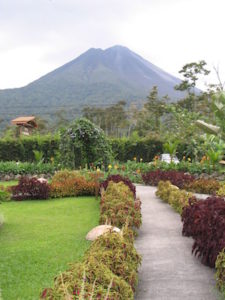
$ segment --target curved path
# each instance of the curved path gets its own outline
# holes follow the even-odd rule
[[[135,242],[135,246],[143,258],[142,265],[139,270],[139,282],[135,299],[140,300],[213,300],[219,299],[215,285],[214,274],[214,270],[201,264],[200,262],[191,252],[193,242],[192,238],[183,237],[181,233],[182,231],[182,223],[180,219],[180,215],[174,211],[169,205],[163,202],[155,196],[156,187],[137,186],[137,195],[140,196],[142,203],[142,213],[143,223],[138,236]]]

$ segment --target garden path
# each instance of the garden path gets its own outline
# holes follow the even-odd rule
[[[211,300],[220,299],[215,287],[214,270],[201,264],[201,262],[191,253],[193,241],[193,238],[182,237],[182,223],[180,219],[180,215],[174,211],[169,205],[163,202],[155,196],[156,187],[137,186],[137,195],[140,196],[142,203],[142,211],[143,223],[135,243],[136,248],[143,258],[142,265],[139,270],[139,282],[135,299],[138,300]]]

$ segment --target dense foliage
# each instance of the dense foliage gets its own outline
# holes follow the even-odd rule
[[[95,241],[94,241],[84,257],[83,262],[74,264],[72,264],[71,268],[56,277],[53,288],[45,289],[42,293],[42,298],[47,299],[85,299],[97,299],[101,300],[106,299],[117,300],[134,299],[134,292],[137,281],[137,269],[141,260],[133,245],[133,239],[117,233],[110,232],[101,236]]]
[[[49,163],[40,163],[20,162],[14,162],[16,161],[4,162],[0,161],[0,175],[11,175],[9,174],[18,175],[23,175],[32,174],[30,175],[39,174],[54,174],[56,168],[53,164]]]
[[[225,246],[225,202],[223,198],[215,197],[209,197],[205,200],[198,200],[198,202],[196,198],[189,199],[189,206],[185,207],[182,214],[183,228],[183,235],[188,236],[192,236],[194,240],[193,249],[193,253],[201,258],[202,262],[207,265],[211,267],[215,267],[215,263],[218,253],[222,251]]]
[[[141,224],[141,212],[140,208],[141,204],[140,200],[135,200],[134,202],[134,197],[132,191],[123,182],[115,183],[111,181],[108,185],[106,191],[103,191],[101,196],[100,211],[100,223],[103,224],[107,223],[115,226],[121,228],[127,221],[131,228],[135,227],[139,228]]]
[[[112,139],[111,142],[113,153],[115,157],[115,159],[120,161],[122,162],[126,162],[127,160],[131,160],[135,157],[138,159],[142,158],[143,162],[148,162],[152,161],[156,154],[157,155],[163,152],[163,142],[158,139],[153,138],[143,139],[133,139],[123,138],[121,139]]]
[[[13,186],[11,187],[12,195],[12,199],[15,200],[21,200],[32,199],[30,200],[37,199],[45,199],[49,198],[50,192],[50,188],[47,182],[40,182],[37,178],[33,178],[23,177],[19,180],[19,182],[17,186]]]
[[[122,182],[129,187],[129,188],[132,192],[134,196],[135,199],[136,197],[136,188],[134,184],[132,183],[130,179],[122,176],[118,174],[114,174],[116,175],[109,175],[106,180],[101,183],[100,187],[104,188],[106,190],[110,181],[112,181],[116,183]]]
[[[223,184],[217,192],[216,191],[217,196],[225,197],[225,184]]]
[[[209,179],[205,179],[201,178],[201,179],[194,180],[194,181],[189,183],[185,185],[185,189],[192,191],[196,193],[209,194],[215,194],[220,188],[220,184],[217,180]]]
[[[172,206],[174,210],[178,212],[180,215],[182,212],[184,207],[188,205],[188,202],[189,198],[193,196],[192,194],[185,191],[186,190],[181,190],[176,186],[172,185],[169,181],[160,181],[157,188],[156,195],[166,202]]]
[[[89,181],[83,176],[76,171],[71,171],[63,170],[65,171],[60,171],[55,174],[52,179],[50,186],[50,191],[51,197],[65,197],[72,196],[91,195],[95,195],[96,188],[96,184],[99,191],[99,183],[93,180]]]
[[[157,186],[160,180],[165,181],[169,180],[172,184],[178,186],[176,187],[182,188],[187,184],[193,181],[194,181],[194,177],[191,175],[183,173],[185,172],[180,172],[172,170],[168,171],[155,170],[144,174],[142,174],[142,178],[145,184],[148,185]]]
[[[59,147],[61,155],[61,161],[63,166],[69,168],[78,168],[82,166],[89,165],[89,167],[91,163],[107,166],[110,160],[111,156],[111,148],[109,143],[102,129],[101,129],[88,120],[83,118],[77,120],[73,123],[67,128],[62,129],[60,135],[60,145]]]
[[[58,136],[52,135],[46,135],[42,136],[35,136],[16,138],[10,138],[0,139],[0,161],[20,161],[33,162],[35,161],[34,150],[37,150],[43,153],[43,157],[45,162],[50,162],[51,158],[55,157],[57,152],[59,148],[59,140]]]
[[[225,297],[225,249],[222,250],[217,257],[216,264],[215,262],[216,270],[216,279],[217,285],[222,292]]]

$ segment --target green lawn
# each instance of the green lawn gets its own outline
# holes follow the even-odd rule
[[[3,186],[8,187],[6,186],[11,186],[19,184],[18,183],[18,181],[14,180],[10,181],[0,181],[0,185]]]
[[[79,197],[77,198],[68,198],[52,200],[11,202],[0,204],[0,212],[3,213],[5,222],[0,231],[0,287],[2,294],[3,300],[16,300],[39,299],[39,295],[42,289],[53,284],[53,278],[68,267],[68,263],[80,260],[84,252],[88,247],[90,243],[85,240],[85,236],[90,229],[98,224],[99,214],[99,202],[93,197]]]

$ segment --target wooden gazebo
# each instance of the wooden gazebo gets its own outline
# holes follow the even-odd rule
[[[18,126],[20,134],[29,135],[30,135],[33,129],[38,127],[34,116],[22,116],[24,117],[19,117],[11,121],[12,124]]]

